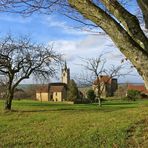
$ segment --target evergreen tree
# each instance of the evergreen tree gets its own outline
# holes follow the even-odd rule
[[[67,99],[69,101],[76,101],[74,100],[78,99],[79,94],[78,96],[79,92],[77,86],[74,80],[70,80],[69,84],[68,85]]]

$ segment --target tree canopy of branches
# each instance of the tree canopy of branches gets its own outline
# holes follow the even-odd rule
[[[136,16],[131,13],[124,7],[123,2],[124,0],[118,0],[120,1],[114,0],[38,0],[33,0],[35,1],[29,0],[8,0],[6,1],[2,0],[0,4],[1,7],[0,11],[16,12],[20,12],[24,14],[29,14],[33,12],[38,11],[48,13],[61,8],[71,6],[71,10],[75,10],[79,13],[85,18],[93,22],[97,26],[101,28],[110,36],[112,40],[124,55],[130,60],[144,80],[146,88],[148,89],[148,40],[141,28],[138,20]],[[138,3],[142,11],[143,16],[145,23],[146,28],[148,28],[148,0],[137,0]],[[69,13],[69,17],[73,18],[71,13]],[[125,0],[127,4],[129,2]],[[70,12],[72,11],[67,11]]]
[[[52,46],[48,46],[32,44],[29,38],[23,38],[15,39],[10,35],[0,41],[0,70],[1,74],[5,77],[6,95],[5,109],[10,110],[11,108],[12,101],[14,96],[14,92],[19,83],[23,81],[24,79],[28,79],[32,75],[38,78],[38,79],[47,78],[55,75],[55,64],[58,64],[60,61],[60,55],[54,52]]]

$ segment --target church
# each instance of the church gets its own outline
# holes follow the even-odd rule
[[[63,69],[62,67],[61,76],[61,82],[54,83],[50,83],[42,86],[37,89],[36,92],[36,100],[43,101],[48,101],[61,102],[66,100],[67,94],[67,87],[69,83],[70,79],[70,70],[67,66],[66,61]]]

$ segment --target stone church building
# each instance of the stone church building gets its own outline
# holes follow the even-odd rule
[[[58,102],[56,101],[60,102],[65,100],[67,96],[67,85],[69,84],[70,78],[70,69],[68,68],[67,67],[66,61],[63,69],[62,68],[61,75],[61,82],[57,83],[59,82],[55,83],[51,83],[44,85],[40,87],[36,90],[36,99],[40,101],[51,101]]]

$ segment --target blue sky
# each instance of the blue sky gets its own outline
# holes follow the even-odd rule
[[[79,64],[81,63],[79,57],[88,58],[92,57],[96,57],[102,52],[109,52],[111,53],[107,55],[108,61],[111,64],[120,64],[123,57],[123,56],[115,46],[107,35],[99,35],[96,33],[89,32],[85,30],[76,29],[73,27],[77,26],[81,25],[80,24],[61,15],[57,14],[48,15],[34,14],[28,17],[24,17],[18,14],[14,14],[0,13],[0,37],[2,37],[8,33],[10,33],[17,36],[22,35],[30,35],[32,40],[35,42],[49,44],[54,42],[54,49],[64,54],[64,57],[67,61],[68,65],[71,69],[71,74],[74,75],[79,74],[82,72],[82,68]],[[137,72],[133,68],[133,73],[135,76],[130,77],[132,76],[125,77],[120,79],[120,82],[142,82],[142,79],[138,76]],[[134,0],[129,7],[128,5],[127,9],[130,9],[133,13],[136,9],[136,4]],[[24,81],[29,83],[32,81],[28,80],[30,81]],[[100,31],[102,30],[98,30],[96,31]]]

